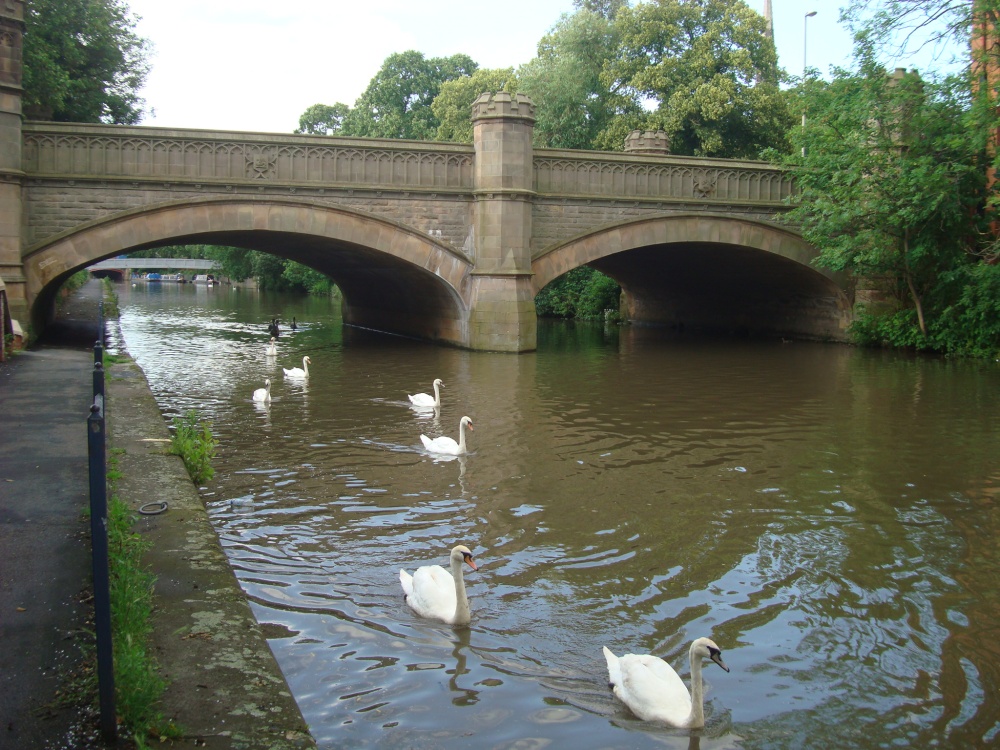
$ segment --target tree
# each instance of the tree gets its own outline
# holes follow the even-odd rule
[[[791,160],[799,194],[798,205],[786,219],[801,226],[803,237],[820,248],[819,264],[860,278],[882,282],[883,289],[909,302],[894,320],[893,343],[925,346],[935,318],[961,293],[953,285],[957,270],[969,263],[978,233],[976,211],[983,198],[985,133],[967,126],[970,107],[968,82],[953,78],[937,82],[921,80],[916,74],[889,76],[877,62],[871,46],[861,45],[857,54],[859,73],[837,70],[830,85],[815,80],[804,89],[804,106],[808,116],[805,128],[798,135],[806,157]],[[904,323],[913,312],[913,325]]]
[[[672,152],[681,154],[755,159],[767,148],[787,149],[786,135],[796,119],[788,110],[775,78],[776,51],[767,33],[765,19],[740,0],[653,0],[620,10],[614,19],[619,41],[616,55],[604,71],[604,83],[622,102],[620,109],[632,112],[637,105],[651,111],[642,118],[630,116],[629,127],[660,128],[669,133]],[[614,139],[624,136],[625,128],[619,127]]]
[[[469,56],[460,54],[445,58],[425,58],[422,53],[412,50],[390,55],[344,119],[341,134],[366,137],[420,139],[429,140],[436,136],[440,123],[432,110],[431,105],[444,82],[474,73],[478,66]]]
[[[144,103],[138,94],[148,73],[148,41],[135,34],[136,20],[123,0],[29,0],[26,5],[23,57],[23,108],[28,118],[64,121],[134,124],[142,120]]]
[[[431,104],[432,112],[439,122],[436,139],[440,141],[473,142],[473,132],[471,110],[473,102],[484,92],[496,93],[502,91],[517,93],[517,78],[512,67],[503,69],[479,69],[473,72],[471,76],[463,76],[446,81],[440,86],[440,91]]]
[[[335,135],[342,129],[344,121],[350,111],[350,106],[338,102],[333,105],[315,104],[309,107],[299,118],[299,127],[293,132],[298,133],[320,135]]]
[[[616,120],[631,115],[631,119],[638,120],[642,112],[639,104],[626,98],[614,98],[602,79],[602,72],[615,54],[617,39],[615,24],[602,14],[585,9],[564,17],[539,43],[537,56],[519,69],[519,87],[536,103],[535,144],[540,147],[590,149],[602,147],[621,150],[629,128],[622,133],[622,127],[612,128],[614,134],[609,137],[607,132]]]

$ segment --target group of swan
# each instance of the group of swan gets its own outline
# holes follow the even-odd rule
[[[423,434],[419,435],[425,450],[436,453],[450,455],[464,455],[467,451],[465,432],[466,427],[473,432],[473,426],[471,418],[463,415],[459,424],[459,438],[457,442],[449,436],[441,436],[433,439]],[[444,387],[443,381],[439,377],[432,382],[434,393],[433,397],[426,393],[408,394],[408,398],[412,406],[423,409],[433,408],[438,410],[441,405],[440,388]]]
[[[648,654],[615,656],[607,647],[603,648],[611,688],[616,696],[640,719],[665,723],[678,728],[699,728],[704,726],[702,660],[708,658],[729,673],[729,668],[723,661],[719,647],[709,638],[702,637],[695,640],[689,648],[691,694],[679,676],[666,661]],[[450,551],[450,573],[439,565],[420,566],[412,576],[401,568],[399,575],[405,602],[421,617],[440,620],[451,625],[464,625],[470,622],[471,614],[464,581],[463,564],[468,564],[474,571],[478,568],[468,547],[459,544]]]
[[[309,375],[308,366],[312,360],[307,356],[303,356],[303,367],[290,369],[282,368],[286,378],[293,379],[306,379]],[[265,387],[256,389],[253,393],[252,400],[257,403],[262,403],[269,404],[271,400],[270,390],[271,386],[271,379],[265,379]],[[275,356],[277,353],[275,345],[275,338],[271,337],[269,345],[265,352],[267,356]]]

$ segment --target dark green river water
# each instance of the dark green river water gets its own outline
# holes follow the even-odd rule
[[[122,343],[142,367],[167,419],[195,407],[211,421],[220,443],[215,478],[201,491],[213,523],[315,737],[323,747],[603,748],[968,748],[1000,745],[1000,364],[954,362],[820,344],[675,338],[651,329],[543,324],[537,353],[515,355],[466,352],[345,328],[330,301],[164,283],[120,288]],[[610,693],[601,649],[661,655],[687,679],[687,646],[700,635],[714,638],[732,672],[705,666],[707,723],[703,730],[673,730],[638,720]],[[446,560],[457,542],[471,547],[480,570],[465,575],[473,613],[468,629],[418,618],[403,602],[397,571]],[[447,460],[425,453],[418,436],[457,435],[460,417],[471,416],[470,455]],[[406,394],[430,391],[435,377],[445,382],[439,414],[412,411]],[[266,358],[267,320],[282,318],[277,357]],[[311,357],[308,381],[288,381],[281,372]],[[266,377],[273,383],[270,406],[251,403]]]

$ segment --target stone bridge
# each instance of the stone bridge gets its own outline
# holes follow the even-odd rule
[[[534,106],[525,96],[486,93],[473,104],[474,144],[460,144],[21,121],[19,82],[19,0],[0,10],[0,23],[12,41],[0,51],[0,157],[0,277],[6,283],[12,314],[44,327],[59,284],[72,273],[102,259],[145,248],[192,243],[240,246],[291,258],[330,275],[343,292],[345,323],[473,349],[518,352],[535,349],[534,295],[557,276],[587,263],[620,282],[631,321],[638,323],[780,336],[842,339],[851,317],[853,297],[841,278],[810,265],[817,252],[793,230],[776,222],[793,187],[787,174],[764,163],[670,156],[658,134],[634,133],[624,153],[535,149],[532,145]]]

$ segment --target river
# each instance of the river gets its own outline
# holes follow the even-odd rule
[[[189,285],[121,285],[120,339],[143,370],[166,418],[197,408],[220,440],[215,476],[201,491],[213,524],[314,736],[322,747],[657,748],[785,748],[984,747],[1000,743],[1000,364],[950,361],[817,343],[681,339],[658,330],[555,323],[540,326],[538,352],[520,355],[466,352],[343,327],[331,301]],[[611,694],[602,649],[661,655],[688,681],[687,645],[701,635],[715,639],[731,672],[705,662],[705,729],[681,730],[639,721]],[[404,604],[398,570],[447,563],[449,549],[460,542],[472,549],[479,570],[465,569],[473,623],[463,629],[419,618]],[[424,452],[419,434],[457,436],[461,416],[473,419],[469,456],[447,460]],[[445,382],[438,413],[411,410],[406,394],[431,391],[435,377]],[[265,357],[268,320],[281,318],[277,357]],[[301,365],[303,355],[312,359],[308,381],[288,381],[281,369]],[[250,401],[267,377],[273,382],[269,407]]]

